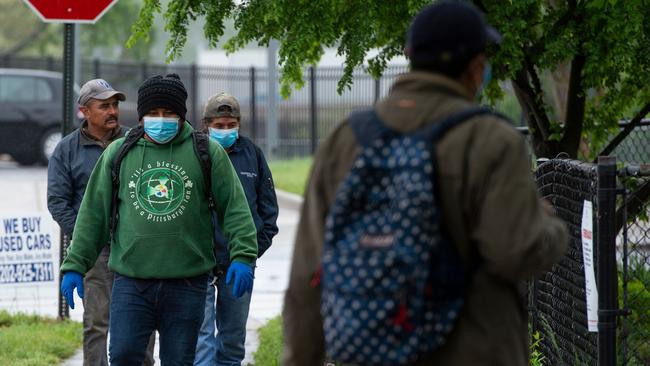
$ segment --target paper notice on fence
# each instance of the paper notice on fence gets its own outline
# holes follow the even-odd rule
[[[592,202],[585,200],[583,207],[582,223],[581,228],[582,248],[585,276],[586,298],[587,308],[588,330],[591,332],[598,332],[598,291],[596,285],[593,258],[593,213]]]

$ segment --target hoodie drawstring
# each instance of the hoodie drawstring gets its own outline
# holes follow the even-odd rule
[[[142,141],[144,144],[142,147],[142,153],[140,159],[140,172],[143,172],[144,170],[144,152],[147,148],[147,139],[144,139],[143,137]],[[140,190],[142,187],[142,186],[140,183],[137,188],[138,196],[140,196]]]
[[[170,143],[169,156],[168,163],[169,161],[168,175],[168,177],[171,181],[172,177],[172,169],[171,169],[173,154],[173,143]]]

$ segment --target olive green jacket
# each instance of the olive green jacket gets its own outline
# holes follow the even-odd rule
[[[442,209],[442,226],[467,263],[481,263],[469,281],[464,307],[446,344],[419,364],[424,365],[528,365],[529,349],[523,280],[549,269],[565,252],[567,245],[567,230],[563,222],[547,214],[541,207],[536,186],[531,175],[529,154],[522,136],[506,122],[492,115],[481,115],[472,118],[449,132],[436,146],[438,165],[438,183]],[[325,219],[338,187],[359,151],[359,146],[349,125],[344,120],[317,150],[306,191],[296,238],[290,279],[283,309],[285,345],[283,366],[323,365],[324,346],[320,308],[320,289],[310,285],[310,280],[320,266]],[[388,127],[401,132],[409,132],[475,105],[472,97],[461,84],[440,75],[422,72],[411,72],[397,80],[389,96],[378,103],[375,110]]]

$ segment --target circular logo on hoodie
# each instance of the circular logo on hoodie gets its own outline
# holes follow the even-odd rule
[[[156,168],[144,172],[137,182],[137,196],[138,202],[144,210],[150,213],[158,215],[163,215],[171,213],[177,209],[182,203],[184,195],[184,185],[182,177],[176,172],[172,170],[163,168]]]
[[[136,170],[131,176],[131,180],[128,184],[130,197],[133,201],[132,206],[144,217],[149,221],[160,222],[170,221],[183,214],[191,195],[193,184],[186,172],[182,167],[175,164],[162,161],[157,161]]]

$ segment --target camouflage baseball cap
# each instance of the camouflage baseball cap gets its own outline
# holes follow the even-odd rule
[[[104,100],[108,99],[114,96],[118,96],[118,100],[123,101],[126,99],[126,95],[122,92],[114,90],[110,84],[103,79],[94,79],[85,83],[81,88],[77,102],[80,105],[86,105],[91,99]]]
[[[228,93],[223,92],[211,97],[206,104],[203,113],[203,118],[226,117],[232,117],[239,118],[241,117],[240,110],[240,105],[235,97]]]

